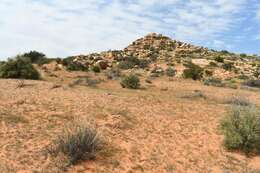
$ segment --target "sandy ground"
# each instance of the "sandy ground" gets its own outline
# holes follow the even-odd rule
[[[247,158],[240,153],[226,151],[222,144],[223,138],[218,129],[218,122],[230,107],[225,101],[233,95],[242,95],[249,98],[253,102],[260,106],[260,91],[238,90],[204,86],[199,82],[177,79],[170,81],[166,78],[157,79],[151,84],[142,83],[146,89],[134,90],[122,89],[117,81],[104,82],[93,88],[82,86],[69,87],[65,82],[61,87],[53,88],[56,83],[44,81],[26,81],[26,86],[22,88],[16,88],[17,84],[16,80],[0,80],[0,173],[16,172],[20,173],[55,172],[51,166],[46,170],[52,160],[46,153],[45,149],[62,130],[65,124],[69,122],[74,118],[89,118],[94,119],[101,133],[109,143],[109,147],[93,161],[85,161],[69,168],[68,172],[74,173],[78,172],[85,173],[137,173],[141,172],[154,173],[221,173],[230,170],[236,173],[244,172],[247,167],[260,168],[260,156],[254,156]],[[204,97],[197,96],[196,90],[200,91]]]

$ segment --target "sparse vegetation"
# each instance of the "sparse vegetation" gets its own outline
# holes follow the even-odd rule
[[[260,120],[259,111],[256,107],[252,106],[233,106],[231,111],[227,114],[221,122],[221,129],[225,137],[224,142],[225,146],[229,149],[241,150],[246,153],[253,152],[259,152],[260,150]]]
[[[3,78],[7,78],[24,79],[30,79],[35,80],[40,79],[40,75],[39,72],[38,72],[27,58],[18,56],[19,57],[13,58],[15,59],[10,59],[5,63],[0,66],[0,77]]]
[[[87,160],[94,159],[96,156],[97,152],[101,150],[103,142],[96,128],[92,126],[89,122],[83,121],[78,121],[80,120],[76,121],[72,122],[74,123],[68,125],[64,130],[62,134],[57,138],[55,142],[54,147],[51,148],[50,151],[52,155],[56,156],[61,153],[68,157],[69,160],[71,164],[74,164],[81,160]]]
[[[202,78],[203,74],[203,69],[199,66],[190,62],[190,63],[185,64],[185,66],[188,68],[184,70],[183,74],[184,78],[190,78],[194,80],[200,80]]]
[[[136,89],[138,89],[140,86],[140,80],[137,75],[131,74],[130,75],[124,76],[121,81],[121,83],[120,83],[123,88]]]

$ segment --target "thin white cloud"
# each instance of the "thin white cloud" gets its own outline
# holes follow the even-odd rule
[[[0,4],[0,57],[7,57],[33,49],[42,51],[51,56],[66,56],[76,54],[92,52],[110,49],[120,49],[126,46],[132,41],[150,32],[158,32],[166,34],[185,41],[200,42],[212,40],[210,44],[214,47],[214,42],[221,34],[230,30],[239,20],[236,15],[242,8],[246,0],[211,0],[207,1],[201,0],[165,0],[161,1],[155,0],[135,0],[131,1],[121,0],[76,0],[72,1],[68,0],[3,0]]]

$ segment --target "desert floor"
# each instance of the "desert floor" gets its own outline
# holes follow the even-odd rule
[[[0,173],[16,172],[20,173],[53,172],[57,171],[50,157],[46,152],[46,148],[63,129],[66,124],[74,119],[88,118],[95,121],[99,131],[106,140],[109,145],[99,154],[95,160],[82,162],[69,168],[67,172],[76,173],[143,173],[222,173],[229,170],[235,173],[245,172],[248,167],[260,168],[260,156],[252,156],[247,158],[241,153],[227,151],[223,146],[223,137],[220,133],[218,126],[220,120],[231,107],[226,101],[234,95],[246,96],[254,103],[260,106],[260,91],[253,91],[205,86],[199,82],[189,80],[177,79],[169,80],[165,77],[156,79],[150,84],[142,83],[144,89],[134,90],[122,89],[118,81],[105,81],[95,87],[79,86],[69,87],[64,79],[57,87],[54,81],[25,81],[26,86],[22,88],[17,88],[17,80],[0,80]]]

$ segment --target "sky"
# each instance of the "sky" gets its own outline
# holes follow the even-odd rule
[[[256,54],[260,55],[260,0],[0,0],[0,61],[31,50],[36,50],[44,53],[49,57],[65,57],[73,55],[84,54],[108,50],[122,49],[135,40],[152,32],[161,33],[174,39],[218,50],[228,50],[232,52],[252,54]]]

